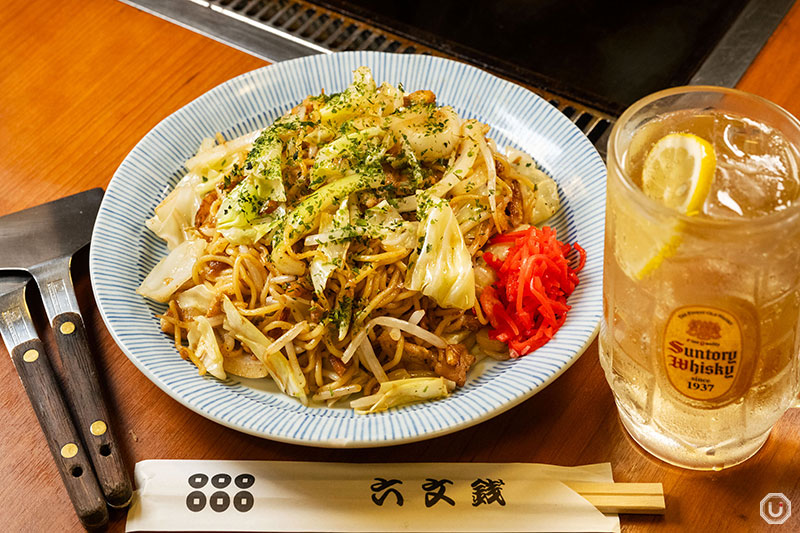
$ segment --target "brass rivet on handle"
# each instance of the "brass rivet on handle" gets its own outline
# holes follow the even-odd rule
[[[107,426],[105,422],[101,420],[97,420],[91,424],[90,429],[91,433],[96,436],[103,435],[107,430]]]
[[[66,443],[61,449],[61,453],[62,457],[67,458],[71,458],[77,455],[78,451],[78,446],[74,443]]]
[[[39,352],[37,350],[33,349],[28,349],[23,355],[23,360],[28,363],[31,363],[37,360],[39,356]]]
[[[60,327],[60,332],[65,335],[69,335],[75,331],[75,327],[74,323],[70,321],[65,321]]]

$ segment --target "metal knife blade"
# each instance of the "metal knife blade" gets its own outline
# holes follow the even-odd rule
[[[0,217],[0,242],[6,252],[0,256],[0,269],[20,269],[27,270],[36,265],[60,258],[69,257],[86,245],[90,241],[95,219],[103,196],[103,189],[96,188],[54,201]]]
[[[19,274],[0,274],[0,333],[9,351],[15,346],[38,336],[30,320],[25,320],[25,314],[27,307],[21,309],[21,304],[24,304],[24,291],[31,276]]]

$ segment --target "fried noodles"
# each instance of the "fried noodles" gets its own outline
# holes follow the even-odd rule
[[[508,357],[508,352],[486,337],[487,321],[475,294],[494,279],[481,258],[487,241],[495,234],[548,218],[558,207],[556,185],[522,152],[501,153],[486,136],[488,125],[459,118],[451,107],[437,107],[431,91],[407,92],[385,83],[378,87],[365,67],[356,70],[353,84],[343,94],[310,96],[266,129],[231,140],[207,140],[186,164],[189,172],[156,210],[147,227],[166,240],[172,252],[144,280],[138,292],[168,305],[161,317],[162,329],[173,337],[178,352],[204,372],[224,380],[228,374],[252,378],[271,377],[282,391],[305,403],[312,401],[333,405],[347,398],[358,412],[372,412],[415,401],[439,398],[463,383],[477,356]]]

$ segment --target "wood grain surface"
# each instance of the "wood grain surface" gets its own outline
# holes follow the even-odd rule
[[[329,450],[282,444],[241,434],[216,424],[182,407],[148,381],[115,345],[96,310],[88,277],[87,254],[82,252],[72,264],[76,288],[116,432],[130,473],[136,461],[157,458],[188,459],[257,459],[372,462],[437,461],[535,462],[571,465],[610,461],[618,482],[663,482],[667,506],[665,516],[623,516],[623,531],[800,531],[800,411],[792,410],[780,420],[764,448],[746,464],[718,473],[691,472],[671,467],[645,454],[623,431],[599,364],[596,341],[558,381],[521,405],[483,424],[451,435],[414,444],[367,450]],[[4,0],[0,14],[0,215],[98,186],[105,187],[118,165],[139,139],[166,116],[226,79],[264,65],[262,61],[113,0]],[[30,405],[6,351],[0,347],[0,443],[0,531],[77,531],[81,529]],[[771,99],[800,116],[800,7],[796,4],[744,77],[739,87]],[[796,504],[796,513],[784,526],[768,526],[759,516],[759,501],[769,492],[783,492]],[[37,295],[28,299],[49,352],[56,351]],[[125,512],[111,511],[110,531],[124,531]]]

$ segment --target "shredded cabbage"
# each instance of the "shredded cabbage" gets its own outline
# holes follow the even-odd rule
[[[419,236],[424,239],[420,250],[412,256],[406,279],[406,285],[409,289],[420,291],[425,295],[431,297],[440,307],[466,309],[474,307],[476,299],[474,274],[470,254],[465,244],[455,216],[447,201],[434,197],[425,198],[423,194],[418,196],[418,204],[422,212]]]
[[[320,245],[318,249],[319,254],[314,258],[309,266],[310,274],[315,291],[319,294],[323,293],[330,276],[336,268],[344,265],[345,258],[349,245],[349,241],[343,242],[327,242]],[[319,231],[330,231],[343,228],[351,223],[347,197],[345,198],[333,216],[326,213],[322,214],[319,227]]]
[[[378,204],[365,212],[365,219],[367,226],[371,231],[371,236],[380,239],[384,246],[390,248],[398,248],[413,249],[416,244],[416,234],[419,226],[418,222],[404,220],[397,209],[390,205],[387,201],[383,200]]]
[[[359,175],[351,175],[327,184],[305,198],[289,213],[281,219],[281,223],[277,227],[272,242],[273,247],[271,255],[273,261],[282,272],[295,275],[302,275],[305,271],[304,263],[291,257],[288,252],[288,248],[318,225],[318,217],[321,212],[340,202],[354,192],[368,188],[370,184]]]
[[[190,348],[209,373],[222,380],[226,379],[226,374],[223,365],[223,358],[212,326],[207,318],[203,316],[198,316],[193,319],[192,324],[187,333],[187,338]]]
[[[249,221],[245,218],[239,218],[226,227],[218,227],[219,230],[227,240],[233,244],[252,244],[271,234],[280,224],[286,212],[284,205],[279,205],[272,213],[255,220]]]
[[[520,181],[526,216],[525,222],[532,225],[536,225],[551,217],[560,208],[560,202],[558,194],[558,188],[556,182],[539,169],[531,156],[521,151],[510,148],[507,151],[508,159],[516,171],[523,176],[527,177],[534,185],[533,189]]]
[[[201,239],[184,241],[175,248],[154,267],[136,290],[138,294],[162,303],[166,303],[175,291],[179,289],[182,285],[191,279],[194,266],[197,261],[205,252],[206,242]]]
[[[344,135],[325,145],[316,155],[310,174],[310,187],[315,189],[332,179],[338,179],[346,174],[361,173],[364,168],[372,168],[381,173],[380,164],[385,152],[381,145],[383,130],[377,127],[372,127],[364,130],[358,131]]]
[[[351,218],[351,225],[343,227],[339,226],[326,229],[320,224],[319,233],[307,236],[303,242],[308,246],[327,243],[338,243],[365,236],[370,238],[379,239],[385,248],[396,249],[402,248],[407,249],[414,248],[417,240],[418,222],[404,220],[397,209],[391,206],[387,201],[383,200],[372,208],[367,209],[362,218]]]
[[[416,159],[429,162],[440,159],[449,157],[460,140],[461,120],[451,106],[438,107],[426,105],[416,105],[401,113],[392,115],[387,120],[388,127],[395,134],[396,138],[404,140],[406,145],[413,151]]]
[[[202,183],[202,177],[198,174],[190,172],[185,175],[176,186],[154,210],[154,216],[146,221],[145,225],[158,236],[167,242],[168,249],[172,250],[185,241],[188,237],[186,230],[194,225],[194,218],[202,200],[196,189],[198,184]]]
[[[214,190],[218,182],[233,170],[235,165],[240,163],[250,149],[255,138],[260,133],[256,130],[218,145],[214,139],[206,139],[202,142],[197,154],[185,163],[188,172],[170,193],[155,209],[154,217],[146,221],[146,226],[157,235],[166,241],[170,251],[189,237],[187,229],[194,226],[194,219],[204,196]]]
[[[255,139],[260,135],[260,131],[256,130],[245,134],[241,136],[220,144],[212,144],[206,148],[202,145],[197,155],[186,161],[185,166],[190,172],[199,172],[204,168],[218,165],[223,166],[228,165],[219,165],[222,161],[229,157],[231,153],[250,150]],[[206,139],[213,143],[213,139]]]
[[[320,108],[320,116],[321,122],[337,127],[347,120],[356,117],[364,112],[364,108],[371,107],[371,97],[375,96],[377,87],[369,68],[361,66],[355,70],[353,82],[342,92],[331,96],[328,102]]]
[[[350,405],[358,414],[367,414],[386,410],[390,408],[415,402],[432,400],[447,397],[451,388],[445,378],[439,377],[421,377],[381,382],[378,393],[351,401]]]
[[[192,287],[182,292],[177,296],[176,300],[184,316],[189,317],[205,314],[216,299],[216,294],[205,286],[201,284]]]
[[[268,201],[281,203],[286,201],[286,195],[283,183],[282,168],[283,137],[301,127],[297,117],[282,117],[266,128],[256,140],[245,161],[242,180],[224,197],[217,214],[217,226],[227,239],[239,243],[252,243],[255,235],[246,232],[262,215],[262,210]],[[269,225],[275,218],[271,217],[261,222]],[[257,237],[261,237],[269,230],[265,230]]]
[[[442,197],[447,193],[464,178],[467,176],[470,170],[474,165],[479,152],[477,139],[479,139],[480,131],[480,124],[473,120],[468,120],[463,123],[461,130],[463,140],[460,146],[455,160],[451,166],[446,170],[440,181],[430,187],[429,192],[431,196]]]
[[[228,331],[238,340],[247,346],[256,357],[264,363],[273,379],[281,390],[283,392],[300,400],[303,404],[307,404],[308,400],[305,390],[305,384],[299,381],[286,357],[277,350],[270,349],[273,344],[260,330],[240,313],[227,296],[223,296],[222,305],[225,316],[223,328]]]

